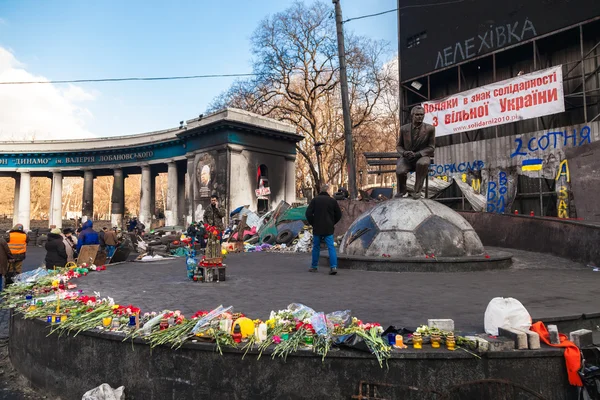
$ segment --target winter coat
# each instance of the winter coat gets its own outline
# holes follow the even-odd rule
[[[0,273],[1,275],[5,275],[7,273],[8,269],[8,263],[9,259],[13,259],[13,257],[7,244],[6,240],[2,237],[0,235]]]
[[[64,237],[63,241],[67,255],[67,262],[74,262],[75,260],[75,251],[77,243],[77,237],[76,237],[72,235],[69,237]]]
[[[115,231],[109,230],[104,235],[104,241],[107,246],[116,246],[117,244],[117,235]]]
[[[224,226],[223,219],[226,214],[224,206],[214,207],[210,204],[204,213],[203,218],[204,223],[209,225],[214,226],[220,231],[224,231]]]
[[[93,224],[91,220],[87,220],[83,225],[83,229],[78,237],[77,244],[77,251],[79,252],[82,246],[87,245],[99,245],[99,237],[97,232],[93,230]]]
[[[60,267],[64,267],[67,262],[68,257],[62,235],[58,234],[50,233],[48,235],[48,240],[45,245],[47,253],[45,258],[46,268]]]
[[[197,230],[196,225],[193,224],[189,226],[186,233],[188,237],[190,237],[191,238],[196,236],[197,232]]]
[[[306,211],[306,220],[313,226],[313,235],[326,236],[334,234],[334,225],[341,219],[342,213],[337,201],[330,197],[327,192],[322,192],[312,200]]]
[[[137,220],[130,220],[128,224],[128,231],[130,232],[134,231],[134,230],[137,226],[138,222]]]

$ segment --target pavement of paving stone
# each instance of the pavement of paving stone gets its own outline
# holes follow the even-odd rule
[[[218,283],[194,283],[186,279],[185,259],[181,258],[147,263],[124,263],[73,281],[88,294],[98,291],[122,304],[132,303],[146,311],[158,311],[164,309],[179,309],[188,315],[199,309],[210,309],[220,304],[230,305],[252,317],[267,318],[270,311],[284,308],[292,302],[300,302],[326,312],[348,309],[361,319],[380,322],[384,325],[415,326],[426,322],[427,318],[453,318],[458,329],[478,331],[483,330],[483,314],[490,299],[497,296],[514,297],[522,301],[534,318],[600,311],[600,299],[589,295],[597,290],[600,274],[580,264],[548,255],[512,250],[508,250],[514,254],[514,265],[510,270],[460,273],[401,273],[340,270],[336,276],[329,276],[323,267],[318,274],[307,273],[311,257],[306,254],[277,253],[231,254],[227,259],[227,281]],[[44,395],[33,392],[11,366],[4,346],[0,348],[0,400],[45,399]],[[24,271],[35,269],[42,263],[45,255],[45,249],[29,246]],[[0,310],[0,339],[8,337],[8,313]]]
[[[235,310],[254,318],[267,318],[271,310],[283,309],[293,302],[306,304],[318,311],[352,310],[352,314],[365,321],[376,321],[385,326],[389,325],[413,327],[427,322],[428,318],[454,318],[457,329],[464,331],[483,331],[483,316],[488,303],[494,297],[514,297],[522,302],[534,318],[580,314],[600,311],[600,298],[588,295],[597,289],[600,274],[583,265],[553,256],[521,251],[510,250],[514,255],[514,266],[508,270],[456,273],[374,272],[340,269],[336,276],[329,276],[327,269],[322,268],[315,275],[307,272],[311,257],[306,254],[282,253],[253,253],[231,254],[227,257],[227,281],[218,283],[196,283],[186,279],[185,259],[181,258],[150,262],[131,262],[109,267],[107,271],[93,273],[76,281],[78,287],[90,295],[95,291],[114,298],[117,303],[135,305],[144,311],[179,310],[188,315],[200,309],[211,309],[221,304],[226,306],[233,305]]]

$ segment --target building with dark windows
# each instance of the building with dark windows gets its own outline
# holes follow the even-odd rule
[[[402,89],[403,123],[408,122],[410,109],[415,105],[435,102],[442,108],[425,121],[449,122],[453,129],[437,126],[436,153],[430,176],[456,182],[438,199],[455,208],[483,208],[490,212],[532,212],[536,215],[567,217],[591,217],[588,206],[590,196],[583,189],[591,177],[574,169],[582,153],[596,150],[594,143],[600,139],[600,2],[596,0],[509,0],[501,2],[473,0],[424,6],[415,1],[399,0],[399,42]],[[501,97],[497,109],[493,110],[494,96]],[[556,100],[557,107],[537,107]],[[471,90],[467,99],[457,95]],[[562,80],[551,87],[553,78]],[[500,181],[506,181],[500,194]]]

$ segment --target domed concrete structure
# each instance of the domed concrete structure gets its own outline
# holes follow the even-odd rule
[[[484,248],[478,236],[470,224],[460,215],[453,210],[433,200],[401,198],[385,201],[358,217],[346,233],[341,243],[340,254],[373,257],[416,258],[422,259],[433,254],[436,258],[443,257],[455,257],[480,256],[485,254]]]

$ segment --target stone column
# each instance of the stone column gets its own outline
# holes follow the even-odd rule
[[[296,188],[295,184],[296,176],[295,161],[295,157],[290,156],[286,156],[285,159],[285,201],[290,204],[290,205],[296,201]]]
[[[55,191],[54,181],[53,177],[50,177],[51,182],[51,186],[50,203],[49,210],[48,223],[49,227],[51,227],[53,223],[53,217],[54,197],[54,189]]]
[[[31,177],[29,171],[20,171],[19,199],[19,205],[18,209],[19,211],[17,221],[13,225],[17,223],[21,223],[26,231],[30,228],[30,189]]]
[[[20,174],[17,174],[15,177],[14,201],[13,210],[13,226],[16,224],[19,217],[19,207],[20,185]]]
[[[94,181],[94,174],[92,170],[85,170],[84,173],[83,198],[82,199],[82,222],[93,219],[93,205],[94,187],[93,189]]]
[[[180,164],[177,172],[178,178],[177,193],[178,211],[177,220],[178,224],[186,225],[186,188],[186,171],[183,164]]]
[[[196,220],[195,215],[196,204],[194,191],[195,187],[195,182],[194,184],[195,176],[194,170],[195,168],[194,158],[193,156],[187,160],[187,170],[185,182],[186,200],[187,220],[184,225],[189,225],[192,221]]]
[[[150,185],[150,209],[151,221],[152,219],[153,221],[156,216],[156,202],[155,204],[156,196],[156,179],[158,174],[156,173],[154,168],[150,167],[151,172]],[[148,228],[151,230],[149,225]]]
[[[178,225],[179,214],[178,207],[178,179],[177,166],[175,162],[168,162],[168,185],[166,202],[165,213],[165,225],[167,226]]]
[[[111,199],[111,225],[123,228],[123,220],[125,208],[124,178],[123,169],[114,169],[113,172],[113,183]]]
[[[48,225],[56,225],[57,228],[62,228],[62,198],[63,178],[61,170],[53,172],[52,183],[51,218]]]
[[[147,232],[150,228],[151,222],[151,170],[149,165],[143,165],[141,173],[141,187],[140,212],[139,219],[146,227]]]

